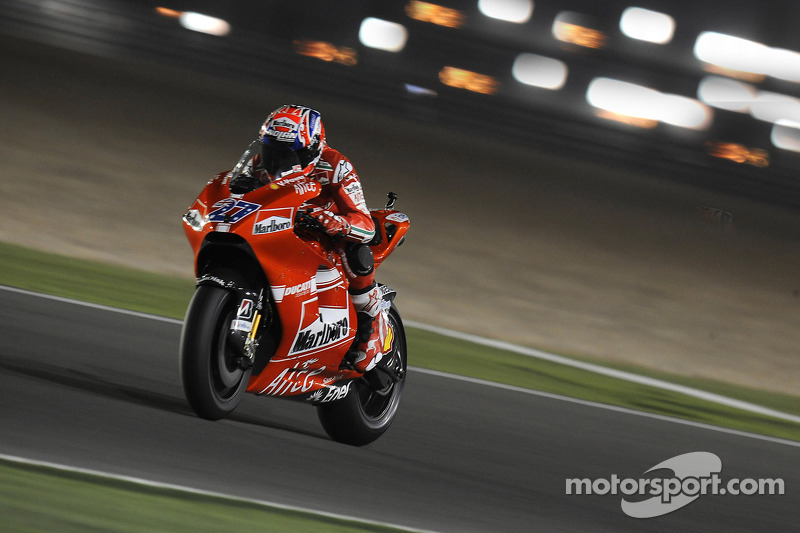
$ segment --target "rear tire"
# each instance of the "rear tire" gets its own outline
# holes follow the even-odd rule
[[[353,382],[350,393],[342,400],[317,406],[317,413],[322,426],[330,437],[336,441],[355,446],[365,445],[377,439],[389,428],[397,411],[404,387],[407,364],[406,340],[402,321],[396,308],[392,305],[389,314],[389,321],[394,333],[394,338],[390,352],[385,354],[374,370],[368,372],[361,378]],[[394,374],[395,378],[391,378],[389,374]]]
[[[228,334],[231,322],[235,316],[237,303],[233,293],[221,287],[213,286],[199,286],[188,307],[183,326],[180,345],[180,370],[184,392],[189,404],[198,416],[211,420],[218,420],[225,417],[234,410],[241,400],[249,381],[251,369],[241,370],[237,356],[228,345]]]

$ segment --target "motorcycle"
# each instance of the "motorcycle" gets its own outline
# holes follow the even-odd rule
[[[354,369],[346,355],[354,343],[357,322],[342,261],[335,249],[335,240],[324,234],[303,204],[320,193],[320,184],[299,174],[282,177],[262,186],[247,172],[258,147],[254,142],[231,171],[221,173],[210,180],[183,217],[183,227],[195,255],[196,290],[188,306],[181,335],[179,360],[183,389],[190,406],[198,416],[211,420],[223,419],[233,411],[246,393],[300,401],[315,406],[322,428],[336,441],[358,446],[372,442],[387,430],[396,414],[404,387],[407,365],[406,338],[402,320],[393,300],[397,292],[381,283],[382,311],[387,314],[389,328],[382,358],[374,368],[362,374]],[[384,209],[370,210],[377,232],[370,244],[376,269],[404,240],[410,224],[408,217],[393,208],[397,196],[392,192]]]

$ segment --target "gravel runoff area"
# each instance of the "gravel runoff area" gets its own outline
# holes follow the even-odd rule
[[[231,167],[271,109],[285,102],[307,103],[322,110],[330,143],[350,157],[364,182],[369,205],[379,207],[390,189],[400,195],[397,206],[409,215],[413,224],[406,243],[381,267],[378,278],[399,290],[398,304],[405,318],[602,362],[624,362],[688,376],[697,376],[793,394],[800,379],[800,217],[796,211],[692,187],[625,170],[581,162],[574,154],[547,154],[481,138],[480,132],[449,133],[436,125],[404,118],[393,120],[314,93],[300,94],[148,65],[126,65],[0,37],[0,65],[5,81],[0,86],[0,240],[56,252],[181,276],[192,276],[192,257],[181,226],[180,217],[210,176]],[[720,224],[714,209],[732,214],[732,223]]]

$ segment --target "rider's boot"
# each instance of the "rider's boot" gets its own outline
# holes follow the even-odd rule
[[[353,294],[352,298],[358,321],[356,336],[356,342],[351,352],[354,369],[360,372],[370,371],[381,359],[384,351],[384,345],[388,332],[388,324],[385,313],[382,309],[382,296],[378,284],[374,284],[361,294]]]

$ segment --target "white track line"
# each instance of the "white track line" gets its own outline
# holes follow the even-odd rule
[[[584,370],[590,372],[669,391],[675,392],[711,402],[755,413],[796,423],[800,423],[800,416],[793,415],[761,406],[701,390],[668,382],[661,380],[572,359],[534,349],[516,345],[510,343],[462,333],[417,322],[403,321],[408,326],[481,345],[524,355]]]
[[[27,465],[50,468],[62,471],[126,482],[150,488],[164,489],[225,500],[231,502],[247,503],[282,510],[309,514],[317,517],[341,520],[375,526],[394,528],[398,530],[417,533],[434,533],[427,530],[414,529],[399,525],[363,519],[346,515],[325,512],[307,508],[282,504],[275,502],[239,497],[172,484],[152,481],[139,478],[88,469],[73,467],[55,463],[35,460],[0,453],[0,460]]]
[[[742,410],[796,423],[800,423],[800,417],[747,402],[700,390],[628,372],[613,369],[505,342],[437,327],[414,321],[403,321],[407,326],[485,346],[520,354],[639,384],[670,391]],[[182,320],[128,310],[61,297],[0,285],[0,289],[12,292],[118,313],[175,324],[182,324]],[[414,368],[415,371],[421,371],[454,379],[459,379],[512,390],[531,392],[545,396],[568,400],[572,398],[535,391],[457,375]],[[583,404],[640,414],[651,415],[646,412],[613,407],[605,404],[580,400]],[[685,420],[658,415],[654,416],[683,423]],[[736,433],[761,437],[760,435],[743,432]],[[793,443],[793,441],[774,439],[782,442]],[[716,426],[699,425],[703,427],[716,428]]]
[[[607,404],[521,387],[510,385],[464,376],[455,375],[439,371],[415,367],[410,367],[414,372],[471,383],[477,385],[486,386],[511,391],[517,393],[531,395],[620,413],[658,420],[737,436],[800,448],[800,442],[791,440],[738,430],[674,417]]]

